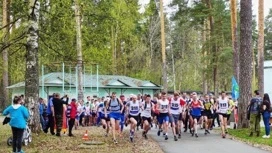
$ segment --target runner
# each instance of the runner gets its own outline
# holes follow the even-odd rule
[[[101,114],[101,120],[103,128],[104,129],[106,129],[106,133],[105,136],[107,137],[109,133],[110,127],[110,119],[108,113],[109,115],[109,110],[105,107],[107,103],[106,99],[104,102],[99,105],[100,109],[101,107],[102,109],[100,116]]]
[[[180,139],[181,137],[181,133],[180,126],[181,126],[179,121],[182,108],[181,106],[181,102],[179,97],[179,93],[177,92],[174,93],[174,98],[171,99],[170,104],[169,110],[170,114],[170,121],[172,129],[172,130],[174,137],[174,141],[175,141],[179,140],[177,138],[177,132]]]
[[[204,97],[204,101],[203,102],[204,108],[203,113],[204,121],[205,127],[204,125],[205,131],[205,135],[210,134],[209,130],[211,126],[213,117],[212,113],[213,105],[209,98],[210,97],[206,94]]]
[[[168,132],[169,116],[169,101],[167,99],[167,94],[164,92],[162,92],[161,95],[162,95],[162,99],[158,101],[158,104],[159,114],[160,112],[158,120],[159,122],[159,129],[157,133],[158,136],[160,136],[160,133],[163,132],[164,137],[165,135],[165,140],[168,140],[168,135],[167,131]]]
[[[130,101],[126,104],[128,119],[129,124],[130,122],[130,141],[133,142],[134,135],[136,126],[139,121],[139,116],[140,110],[142,106],[141,107],[141,102],[137,100],[137,96],[135,95],[132,96],[132,101]]]
[[[120,130],[121,134],[123,132],[124,124],[125,124],[125,120],[126,106],[121,113],[121,117],[120,126],[121,127]],[[122,102],[125,107],[127,102],[125,100],[125,97],[126,96],[122,95],[121,94],[120,99]]]
[[[220,122],[222,133],[222,138],[225,138],[226,137],[226,133],[225,133],[227,126],[227,113],[229,109],[229,100],[226,96],[226,94],[223,90],[221,93],[221,98],[220,96],[216,103],[217,112],[219,116],[219,119],[221,123]]]
[[[197,130],[198,123],[201,116],[201,110],[203,107],[203,105],[200,100],[197,99],[197,95],[195,92],[191,95],[193,95],[192,97],[192,101],[190,105],[191,109],[191,119],[193,122],[193,123],[192,126],[193,124],[192,136],[198,137]]]
[[[106,106],[110,111],[109,115],[108,116],[106,112],[106,109],[104,110],[106,119],[109,116],[110,120],[110,121],[112,128],[113,140],[116,145],[118,143],[116,139],[116,131],[119,131],[119,125],[120,119],[120,115],[124,108],[123,104],[120,99],[116,97],[116,93],[114,92],[113,91],[111,99],[109,101]]]
[[[142,110],[141,116],[143,121],[143,130],[144,130],[142,134],[142,136],[146,139],[148,139],[147,136],[148,131],[150,130],[150,126],[152,125],[151,114],[152,110],[154,110],[154,105],[151,101],[151,97],[150,95],[146,95],[146,99],[143,105]]]
[[[231,95],[229,98],[229,108],[227,112],[227,123],[229,120],[232,112],[235,108],[235,102],[233,101]],[[228,134],[228,129],[226,125],[225,133]]]

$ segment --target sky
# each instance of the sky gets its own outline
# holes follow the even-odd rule
[[[272,0],[264,0],[264,15],[267,16],[269,12],[269,9],[272,8]],[[255,16],[258,17],[258,0],[252,0],[253,6],[253,15],[257,15]],[[171,10],[167,5],[171,3],[172,0],[163,0],[165,9],[166,14],[167,13],[172,12],[172,8]],[[140,3],[143,7],[141,8],[140,12],[144,11],[144,5],[148,4],[150,0],[139,0],[139,5]]]

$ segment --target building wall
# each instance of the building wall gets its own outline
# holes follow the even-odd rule
[[[269,94],[271,100],[272,96],[272,61],[265,61],[264,66],[265,70],[264,68],[264,92]]]

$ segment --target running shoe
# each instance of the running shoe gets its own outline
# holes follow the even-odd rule
[[[175,135],[174,137],[174,141],[178,141],[177,137]]]
[[[168,140],[168,136],[166,134],[165,136],[165,140]]]
[[[194,130],[192,130],[191,133],[192,136],[194,136]]]
[[[157,135],[160,136],[161,131],[159,130],[158,129]]]
[[[222,134],[222,137],[223,139],[227,137],[226,136],[225,134]]]
[[[195,132],[195,137],[198,138],[198,134],[196,133]]]
[[[178,134],[178,138],[181,139],[181,134]]]
[[[145,131],[143,131],[142,134],[143,137],[145,137]]]
[[[116,139],[113,140],[116,145],[118,143]]]

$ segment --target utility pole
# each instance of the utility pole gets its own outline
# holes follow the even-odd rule
[[[160,14],[161,30],[161,39],[162,59],[162,63],[163,69],[162,67],[163,84],[163,88],[166,93],[168,89],[167,74],[166,58],[165,45],[165,30],[164,19],[163,4],[163,0],[160,0]]]
[[[78,100],[83,100],[84,95],[83,94],[83,66],[82,51],[81,34],[81,18],[80,14],[79,1],[77,0],[75,0],[75,11],[76,29],[76,41],[77,59],[77,67],[78,85]]]

